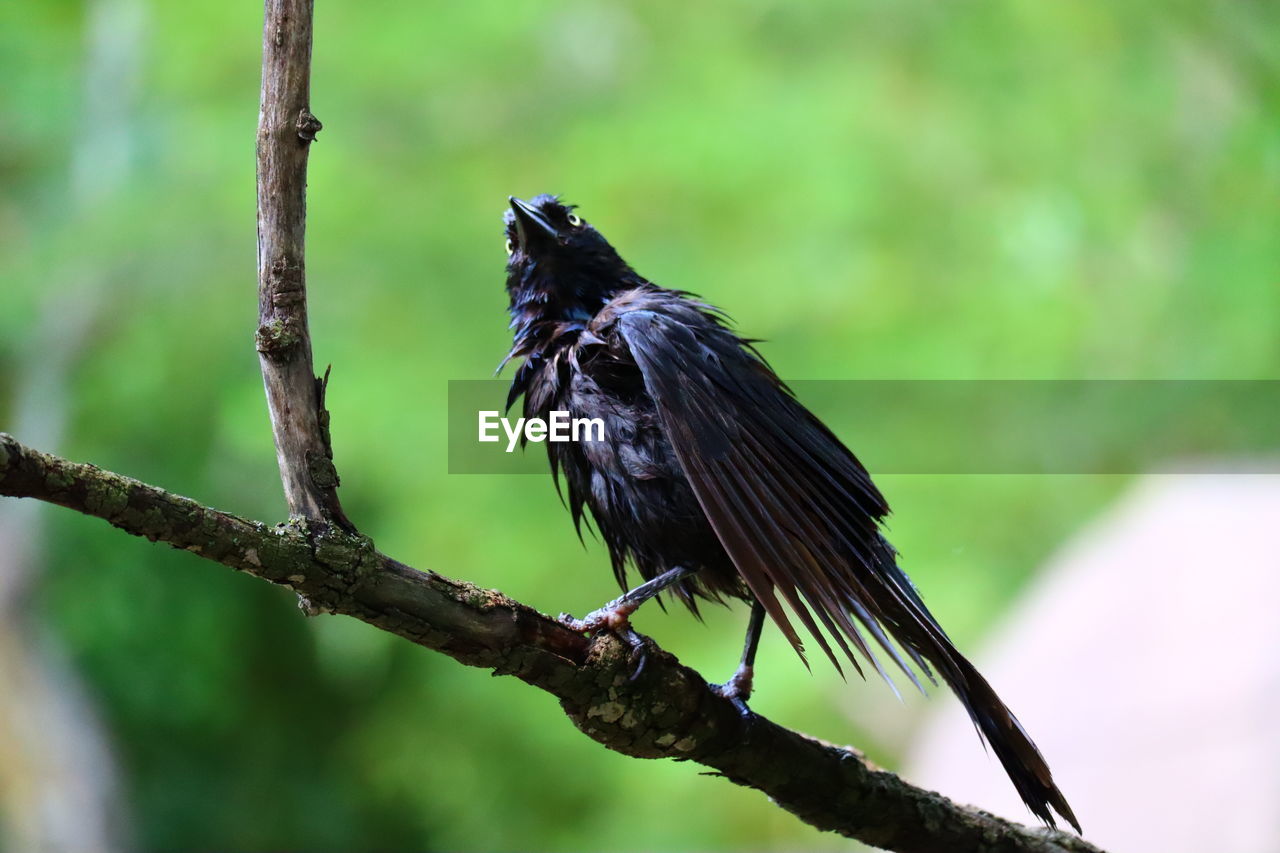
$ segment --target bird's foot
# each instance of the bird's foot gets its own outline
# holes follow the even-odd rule
[[[627,644],[630,648],[628,660],[632,670],[628,680],[632,682],[639,678],[647,661],[646,645],[644,639],[631,627],[630,618],[639,605],[615,601],[590,613],[581,620],[577,619],[566,613],[560,613],[559,621],[574,631],[594,635],[603,632],[613,633]]]
[[[733,703],[743,717],[750,717],[752,713],[748,707],[747,702],[753,690],[753,666],[740,666],[729,680],[723,684],[710,685],[712,690]]]
[[[605,630],[621,636],[631,630],[630,617],[637,607],[624,603],[613,602],[594,611],[580,620],[566,613],[560,613],[559,621],[575,632],[594,634]]]

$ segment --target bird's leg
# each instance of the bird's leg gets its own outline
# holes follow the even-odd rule
[[[630,590],[604,606],[590,613],[581,621],[567,614],[560,614],[560,621],[575,631],[594,633],[604,629],[627,635],[634,636],[630,628],[629,618],[642,603],[697,571],[677,566]]]
[[[765,617],[765,610],[761,602],[755,601],[752,606],[742,657],[739,665],[732,677],[724,685],[714,685],[713,689],[732,701],[744,715],[749,713],[745,704],[751,694],[753,686],[754,664]]]

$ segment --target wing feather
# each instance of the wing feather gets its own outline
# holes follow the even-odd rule
[[[878,534],[877,520],[888,508],[857,460],[811,415],[799,405],[760,361],[740,347],[736,338],[724,329],[699,330],[657,311],[631,310],[618,315],[617,325],[656,405],[663,428],[712,526],[749,587],[795,647],[800,638],[777,603],[781,598],[831,661],[841,668],[831,641],[860,674],[863,660],[888,677],[854,620],[855,618],[917,685],[916,675],[889,641],[874,615],[875,598],[848,569],[849,563],[872,566]]]
[[[896,561],[896,554],[879,530],[888,507],[858,459],[815,417],[800,405],[756,353],[698,304],[671,292],[652,292],[610,312],[608,319],[639,369],[666,436],[708,520],[748,588],[804,660],[802,641],[783,606],[783,602],[832,662],[841,669],[833,644],[861,675],[861,658],[894,685],[863,633],[868,634],[918,688],[922,686],[911,662],[932,681],[931,663],[965,705],[981,735],[990,743],[1031,811],[1052,825],[1050,806],[1079,829],[1076,820],[1033,742],[976,669],[956,650]]]

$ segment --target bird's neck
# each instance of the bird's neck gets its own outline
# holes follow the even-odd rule
[[[556,349],[573,344],[578,334],[616,293],[641,285],[644,281],[633,273],[608,284],[595,277],[570,278],[541,276],[534,270],[509,286],[511,327],[513,334],[513,347],[507,358],[539,356],[548,358]]]
[[[513,344],[498,370],[514,359],[519,362],[508,396],[508,409],[519,396],[529,393],[534,376],[558,363],[557,355],[575,344],[596,314],[618,293],[641,285],[645,282],[633,272],[611,286],[600,286],[599,280],[578,282],[550,281],[534,274],[509,283],[511,328],[513,332]]]

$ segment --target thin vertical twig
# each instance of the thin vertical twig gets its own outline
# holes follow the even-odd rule
[[[306,177],[309,149],[322,125],[310,111],[310,76],[313,0],[265,0],[262,79],[257,147],[257,191],[259,322],[256,339],[285,496],[291,517],[353,529],[343,512],[336,491],[339,481],[332,457],[323,402],[326,380],[315,377],[306,308],[305,255]]]

